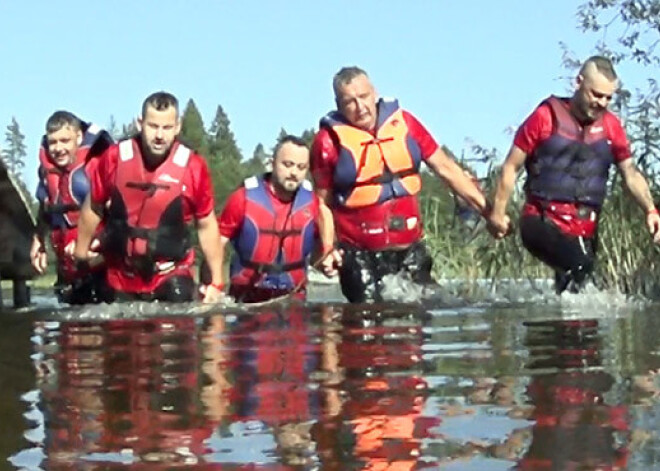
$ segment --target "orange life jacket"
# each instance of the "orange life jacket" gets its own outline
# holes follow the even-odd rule
[[[378,103],[378,123],[374,134],[347,123],[338,112],[333,112],[325,116],[321,121],[321,125],[329,129],[338,140],[340,146],[339,155],[334,174],[334,193],[337,204],[350,208],[357,208],[369,206],[402,196],[415,195],[421,190],[421,180],[419,171],[422,158],[420,148],[409,136],[409,129],[397,101],[381,99]]]

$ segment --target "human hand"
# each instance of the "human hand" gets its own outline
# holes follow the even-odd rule
[[[94,237],[86,254],[82,257],[76,254],[76,241],[72,241],[67,244],[64,249],[64,254],[70,257],[70,258],[88,262],[91,267],[97,266],[104,262],[104,258],[98,251],[100,248],[100,243],[98,239]]]
[[[660,244],[660,216],[657,209],[651,209],[647,214],[646,219],[646,223],[649,231],[653,239],[653,243]]]
[[[320,271],[327,277],[332,277],[338,275],[338,268],[342,266],[343,250],[333,249],[323,257],[317,264]]]
[[[496,239],[500,239],[508,235],[511,231],[511,222],[509,216],[505,214],[500,215],[493,212],[488,215],[486,219],[487,223],[487,228],[491,235]]]
[[[44,243],[39,237],[35,235],[33,239],[30,251],[30,258],[31,264],[38,274],[44,274],[47,267],[47,255]]]

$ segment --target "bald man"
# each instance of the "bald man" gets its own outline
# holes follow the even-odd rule
[[[577,292],[593,268],[595,258],[599,215],[607,192],[607,183],[611,166],[616,165],[622,177],[622,182],[645,213],[648,230],[656,243],[660,240],[660,217],[652,199],[646,179],[635,166],[625,132],[618,118],[606,109],[619,85],[615,70],[609,59],[595,55],[584,62],[577,76],[575,93],[569,98],[550,97],[543,101],[518,129],[513,144],[503,165],[489,222],[491,232],[497,237],[505,237],[509,227],[506,206],[513,190],[518,171],[524,164],[527,175],[525,186],[526,200],[520,221],[520,230],[523,244],[530,253],[555,270],[556,291],[558,295],[566,289]]]

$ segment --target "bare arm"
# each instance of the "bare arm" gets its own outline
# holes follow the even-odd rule
[[[645,178],[637,168],[634,163],[632,157],[619,163],[618,168],[623,178],[623,183],[641,208],[647,213],[655,209],[655,207],[649,188],[648,184]]]
[[[501,173],[499,178],[493,203],[492,214],[497,218],[503,218],[506,212],[506,208],[514,188],[516,179],[519,172],[526,160],[527,154],[514,144],[510,150],[501,169]]]
[[[47,224],[43,204],[40,204],[37,219],[37,228],[32,241],[30,252],[30,258],[33,268],[40,274],[44,273],[48,266],[45,242],[45,237],[49,228]]]
[[[333,193],[331,189],[325,189],[317,188],[315,191],[320,200],[324,202],[327,207],[329,207],[330,206],[332,201]]]
[[[488,210],[488,204],[484,195],[472,179],[466,175],[462,168],[439,147],[426,161],[427,164],[437,176],[444,180],[455,193],[463,199],[473,208],[477,210],[481,214],[485,214]]]
[[[323,200],[320,200],[319,205],[319,233],[321,244],[322,253],[326,253],[334,246],[335,240],[335,231],[333,217],[332,213]]]
[[[623,184],[629,191],[639,206],[645,211],[646,217],[646,225],[655,243],[660,243],[660,216],[654,204],[647,181],[635,165],[631,157],[619,163],[618,168],[623,178]]]
[[[94,237],[96,229],[101,221],[101,217],[96,213],[92,207],[90,195],[87,195],[80,212],[78,224],[78,233],[74,251],[74,258],[81,260],[88,260],[89,256],[90,246]]]
[[[222,269],[224,257],[224,248],[226,244],[222,245],[222,240],[219,233],[217,220],[213,210],[210,214],[203,218],[197,220],[197,226],[200,246],[207,264],[209,268],[211,276],[211,284],[218,286],[222,284]]]

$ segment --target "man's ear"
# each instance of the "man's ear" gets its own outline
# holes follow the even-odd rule
[[[138,132],[141,132],[142,130],[142,118],[140,117],[138,117],[134,119],[134,124]]]
[[[82,131],[78,129],[76,139],[77,146],[80,146],[82,143],[83,138]]]
[[[582,84],[584,80],[584,76],[582,74],[578,74],[575,81],[575,89],[577,90]]]

